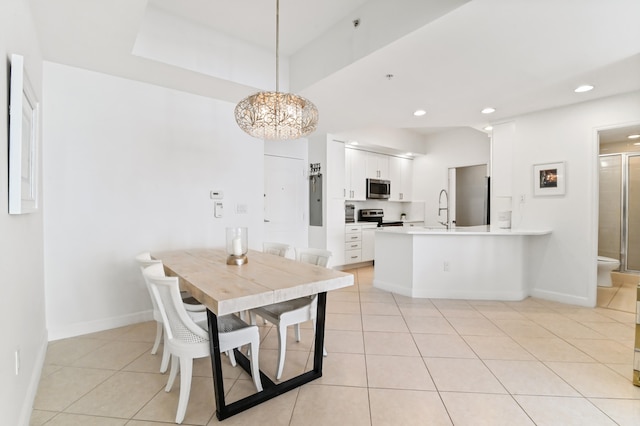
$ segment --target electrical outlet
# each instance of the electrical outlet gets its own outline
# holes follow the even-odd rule
[[[525,194],[521,194],[519,200],[520,203],[523,204],[525,203],[526,199]]]
[[[448,261],[445,261],[443,264],[443,270],[446,272],[448,272],[450,266]]]

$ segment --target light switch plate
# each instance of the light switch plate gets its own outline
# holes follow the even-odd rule
[[[210,198],[213,199],[223,199],[223,191],[219,190],[211,190],[210,193]]]

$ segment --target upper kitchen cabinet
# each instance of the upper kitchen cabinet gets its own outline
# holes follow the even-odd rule
[[[345,198],[349,200],[366,200],[366,180],[367,176],[366,171],[366,164],[367,152],[355,149],[345,148],[345,179],[346,191]]]
[[[391,183],[391,193],[389,201],[411,201],[413,184],[413,159],[390,156],[389,158],[389,179]]]
[[[366,152],[366,178],[389,179],[389,156],[381,154],[370,152]]]

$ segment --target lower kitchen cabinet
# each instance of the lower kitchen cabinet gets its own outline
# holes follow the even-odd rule
[[[361,262],[362,256],[362,225],[353,224],[345,226],[345,264],[356,263]]]
[[[370,261],[374,260],[375,254],[375,232],[378,224],[367,224],[362,226],[362,252],[361,261]]]
[[[378,225],[374,223],[372,224],[357,224],[347,225],[345,228],[345,264],[348,264],[374,260],[375,231]]]

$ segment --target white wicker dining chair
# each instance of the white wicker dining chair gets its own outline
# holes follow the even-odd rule
[[[316,328],[317,304],[317,295],[307,297],[303,297],[256,308],[250,311],[251,319],[251,324],[256,324],[256,314],[278,327],[278,341],[279,345],[278,364],[276,375],[276,379],[280,379],[283,373],[286,354],[286,342],[287,328],[290,324],[294,326],[296,341],[300,342],[300,324],[312,320],[314,332]],[[296,260],[324,267],[326,267],[332,252],[326,250],[311,248],[296,248]],[[323,346],[323,356],[328,354]]]
[[[263,252],[276,255],[281,257],[285,257],[290,247],[289,245],[283,243],[271,242],[263,242]]]
[[[163,330],[162,317],[158,309],[157,304],[153,296],[149,285],[143,274],[146,287],[150,296],[153,308],[153,317],[156,322],[156,335],[151,354],[156,354],[163,337]],[[206,320],[206,308],[203,304],[189,303],[185,303],[185,308],[196,321]],[[136,256],[136,260],[142,273],[146,267],[157,264],[162,264],[160,260],[152,259],[150,252],[143,252]],[[163,348],[163,354],[160,367],[160,372],[164,373],[167,371],[170,359],[166,345]],[[188,299],[192,299],[191,295],[185,292],[181,292],[181,296],[183,300]],[[164,269],[162,269],[162,274],[164,277]]]
[[[180,295],[178,277],[165,277],[162,264],[155,264],[144,269],[143,273],[149,284],[162,318],[165,331],[165,344],[171,356],[171,369],[165,391],[170,392],[178,372],[180,370],[180,385],[179,398],[176,416],[176,423],[182,423],[186,413],[190,392],[192,376],[193,359],[210,356],[210,345],[206,322],[195,322],[186,310]],[[234,314],[217,317],[220,352],[226,352],[248,344],[250,348],[250,357],[251,373],[257,392],[262,391],[258,357],[260,335],[257,327],[247,324]]]

